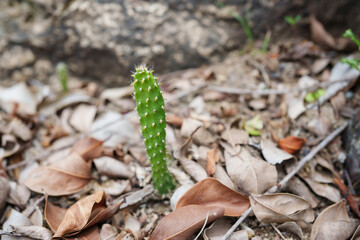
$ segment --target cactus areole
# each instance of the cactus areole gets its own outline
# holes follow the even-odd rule
[[[146,149],[149,157],[152,170],[152,177],[154,186],[161,194],[165,194],[175,187],[174,181],[168,170],[165,159],[166,155],[166,149],[165,138],[166,134],[165,129],[166,125],[165,112],[164,99],[158,83],[150,70],[146,66],[141,66],[136,68],[133,85],[137,112],[138,112],[141,129],[143,136]]]

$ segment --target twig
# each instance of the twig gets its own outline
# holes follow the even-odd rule
[[[226,87],[223,87],[215,85],[209,85],[206,89],[213,90],[219,92],[231,94],[246,95],[281,95],[293,93],[295,92],[308,91],[314,88],[315,87],[325,87],[330,86],[337,83],[344,82],[348,85],[347,82],[350,82],[354,79],[342,79],[344,80],[340,80],[329,82],[325,82],[317,84],[313,86],[304,88],[282,89],[270,89],[258,90],[242,89]]]
[[[188,90],[185,90],[181,91],[178,93],[170,97],[166,102],[167,103],[171,103],[178,99],[180,99],[189,94],[193,92],[197,91],[202,88],[206,86],[207,85],[206,83],[202,83],[202,84],[197,85]]]
[[[22,237],[23,235],[13,232],[8,232],[0,229],[0,236],[5,235],[17,237]]]
[[[304,165],[308,162],[321,150],[325,147],[348,126],[348,122],[345,122],[345,124],[335,130],[329,135],[324,139],[314,148],[303,158],[300,161],[297,166],[280,181],[280,183],[275,186],[274,186],[264,193],[274,193],[285,186],[288,181],[300,170],[302,169]],[[252,211],[252,207],[249,207],[237,221],[229,230],[223,237],[222,240],[226,240],[235,230],[246,218]]]
[[[280,237],[284,240],[287,240],[285,238],[278,228],[272,223],[271,224],[271,225]]]

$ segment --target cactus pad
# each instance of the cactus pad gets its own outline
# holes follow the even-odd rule
[[[174,181],[168,170],[165,159],[166,153],[166,149],[165,138],[166,134],[165,130],[166,124],[164,100],[159,85],[156,80],[151,71],[144,66],[141,66],[136,69],[134,76],[134,92],[137,112],[138,112],[141,129],[144,139],[145,146],[149,157],[153,175],[152,175],[154,186],[161,194],[167,193],[176,186]]]

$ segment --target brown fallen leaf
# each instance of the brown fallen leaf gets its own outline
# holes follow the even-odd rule
[[[97,107],[95,105],[79,104],[74,110],[69,120],[69,123],[77,130],[81,132],[88,132],[91,128],[91,126],[93,122],[97,111]]]
[[[103,156],[93,160],[96,167],[96,168],[100,174],[103,174],[111,177],[120,178],[131,178],[133,175],[133,173],[126,164],[120,161],[110,157],[104,156]]]
[[[351,192],[349,191],[348,193],[348,189],[347,187],[339,178],[335,177],[333,179],[334,182],[338,187],[343,195],[347,195],[346,199],[349,205],[352,210],[358,217],[360,216],[358,204],[354,198]]]
[[[213,176],[215,172],[216,163],[219,161],[219,157],[217,148],[212,148],[214,149],[209,150],[206,155],[206,169],[208,176]]]
[[[286,191],[288,191],[299,196],[300,196],[310,203],[312,208],[316,208],[320,202],[320,201],[312,192],[306,185],[306,184],[297,177],[296,176],[291,179],[288,182],[285,186]]]
[[[312,227],[311,233],[310,240],[326,240],[345,239],[349,238],[353,233],[357,227],[356,223],[352,221],[348,215],[346,208],[346,202],[343,198],[342,200],[330,206],[323,210],[317,218]]]
[[[289,232],[294,234],[300,238],[302,240],[303,238],[303,234],[302,230],[300,226],[294,222],[286,222],[276,227],[281,231],[284,232]]]
[[[221,219],[218,219],[212,224],[207,228],[204,231],[202,235],[204,239],[205,240],[221,240],[222,238],[226,233],[232,226],[231,221],[228,221],[230,220],[223,218],[219,218]],[[248,232],[245,230],[239,230],[241,231],[236,231],[231,234],[229,238],[229,239],[238,240],[247,240],[249,239]]]
[[[169,114],[167,116],[166,114],[166,119],[167,123],[173,126],[177,127],[181,127],[184,119],[181,117],[175,115]]]
[[[242,215],[248,208],[250,204],[248,198],[241,194],[227,187],[214,178],[207,178],[193,185],[178,201],[176,205],[175,210],[183,207],[189,205],[210,206],[214,206],[224,208],[224,215],[237,217]]]
[[[347,50],[347,51],[354,50],[356,47],[354,43],[348,38],[341,38],[335,39],[331,34],[327,32],[323,25],[316,19],[314,15],[310,15],[310,20],[311,36],[313,41],[322,47],[328,49],[332,49],[340,51]]]
[[[217,219],[222,217],[224,213],[224,209],[220,207],[208,206],[188,205],[183,207],[176,210],[165,217],[159,222],[154,231],[150,237],[150,240],[182,240],[187,239],[199,229],[203,226],[205,222],[210,223]]]
[[[311,120],[308,124],[308,126],[309,130],[316,134],[318,136],[325,136],[329,134],[331,125],[330,121],[322,114],[319,114],[318,117],[315,118]]]
[[[277,164],[279,164],[286,160],[293,158],[293,156],[287,152],[284,151],[276,147],[271,141],[266,139],[262,139],[261,142],[261,150],[264,157],[267,162],[274,165]]]
[[[328,184],[322,183],[317,182],[309,178],[303,178],[303,179],[317,195],[324,197],[328,199],[333,202],[338,202],[341,198],[339,190],[332,186]]]
[[[235,150],[227,144],[221,144],[225,149],[224,157],[225,156],[226,169],[230,177],[234,183],[242,188],[246,191],[252,193],[262,193],[268,189],[276,184],[277,178],[277,172],[276,167],[258,158],[253,156],[243,147],[239,150]]]
[[[304,138],[300,138],[295,136],[289,136],[285,138],[278,141],[277,143],[280,148],[287,152],[291,154],[293,154],[301,149],[303,145],[304,145],[306,141]]]
[[[258,220],[263,223],[279,223],[295,221],[304,221],[309,223],[314,220],[314,213],[312,209],[310,204],[304,199],[295,195],[286,193],[277,193],[273,194],[267,194],[263,195],[259,194],[252,194],[250,197],[250,202],[253,209],[255,215]]]
[[[105,192],[102,190],[81,199],[66,210],[55,206],[46,200],[45,212],[45,216],[46,220],[53,231],[55,231],[54,238],[59,238],[77,235],[84,230],[89,228],[97,223],[104,221],[114,215],[117,211],[122,202],[116,204],[106,208],[106,197]]]
[[[249,133],[241,129],[233,128],[225,130],[222,134],[221,137],[225,140],[231,145],[242,144],[246,144],[248,143]]]
[[[6,202],[10,189],[9,183],[7,179],[3,177],[0,176],[0,215],[2,215],[2,212],[6,204]]]
[[[55,163],[48,166],[33,169],[25,183],[26,186],[33,191],[40,193],[45,193],[51,196],[58,196],[71,194],[79,191],[89,183],[92,178],[91,175],[91,165],[84,160],[80,155],[76,153],[72,153],[61,161]]]
[[[87,137],[81,139],[74,144],[72,148],[72,152],[76,152],[77,153],[81,156],[87,161],[90,159],[92,159],[100,157],[102,150],[103,141],[101,141],[91,137]]]

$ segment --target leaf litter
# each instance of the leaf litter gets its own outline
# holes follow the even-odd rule
[[[74,87],[66,94],[58,92],[51,86],[20,83],[8,88],[1,87],[0,108],[1,143],[0,148],[0,194],[1,232],[2,239],[49,239],[53,238],[116,239],[189,239],[199,235],[199,239],[222,239],[239,216],[244,223],[241,228],[235,228],[229,239],[277,239],[276,228],[287,238],[312,239],[355,239],[360,235],[357,229],[359,193],[355,191],[357,180],[345,178],[347,168],[338,156],[345,152],[339,136],[328,146],[322,146],[319,153],[281,187],[280,183],[298,164],[298,160],[303,158],[334,130],[343,125],[352,114],[348,109],[356,109],[359,96],[356,81],[360,74],[339,61],[338,56],[323,50],[320,46],[338,51],[352,47],[350,43],[330,35],[315,17],[309,17],[313,41],[292,41],[281,46],[273,45],[266,54],[247,53],[243,56],[230,57],[221,63],[161,76],[164,93],[167,97],[167,161],[171,172],[178,182],[178,190],[166,196],[159,196],[152,186],[150,167],[139,131],[138,117],[132,110],[135,105],[131,97],[132,87],[122,87],[102,90],[96,83],[76,84],[76,79],[69,79]],[[326,92],[312,103],[306,101],[306,95],[322,89]],[[248,216],[249,205],[255,215]],[[276,193],[267,190],[274,188],[282,192]]]

